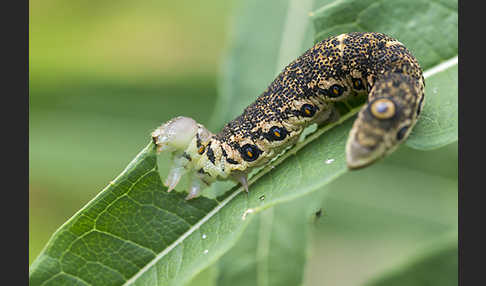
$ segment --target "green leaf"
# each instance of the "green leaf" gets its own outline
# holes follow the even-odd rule
[[[382,164],[354,172],[349,172],[327,185],[319,192],[328,192],[321,206],[325,215],[318,220],[317,227],[311,237],[311,254],[307,263],[305,285],[335,285],[337,281],[344,285],[362,285],[372,277],[381,277],[382,273],[389,270],[391,265],[401,265],[406,261],[413,261],[416,252],[423,252],[435,247],[438,238],[457,229],[457,143],[436,150],[422,151],[404,147],[387,157]],[[434,164],[435,168],[421,167]]]
[[[81,285],[141,285],[182,285],[202,268],[193,264],[195,256],[199,256],[201,262],[214,255],[208,253],[216,243],[225,226],[220,223],[221,219],[207,214],[221,209],[217,201],[204,198],[189,201],[185,201],[183,195],[175,192],[169,194],[161,183],[158,171],[154,144],[150,143],[128,166],[123,173],[112,182],[96,197],[59,229],[50,240],[46,247],[32,265],[30,271],[30,285],[61,285],[65,283],[77,283]],[[204,224],[209,217],[213,217],[212,223]],[[190,276],[183,274],[189,270]],[[209,239],[204,241],[205,234]]]
[[[310,219],[314,217],[322,200],[324,192],[315,192],[308,196],[303,197],[290,202],[278,205],[262,212],[256,217],[251,222],[244,232],[243,236],[235,246],[219,260],[220,275],[218,281],[218,285],[231,285],[235,286],[256,285],[300,285],[304,276],[304,269],[307,259],[308,226],[315,221]],[[289,257],[293,263],[288,263]]]
[[[175,192],[167,193],[160,180],[153,145],[149,144],[132,162],[120,176],[58,230],[32,265],[30,271],[30,285],[57,285],[69,283],[83,285],[183,285],[195,275],[214,262],[234,244],[257,212],[318,190],[347,171],[345,164],[344,144],[352,122],[350,113],[335,124],[318,130],[250,179],[250,193],[246,196],[239,187],[231,188],[223,196],[216,198],[203,197],[186,202],[183,194]],[[255,45],[255,50],[240,50],[238,44],[233,50],[235,60],[226,67],[228,87],[221,89],[227,96],[222,99],[217,117],[228,119],[241,112],[243,106],[260,94],[289,56],[305,49],[303,44],[308,38],[304,34],[305,28],[294,30],[295,26],[289,25],[294,34],[270,34],[283,25],[282,15],[292,14],[279,5],[261,7],[262,1],[242,1],[245,13],[261,13],[260,17],[274,13],[275,18],[269,17],[268,25],[253,25],[251,17],[237,18],[250,28],[234,41],[247,41]],[[390,17],[390,9],[369,10],[383,6],[387,7],[388,3],[364,1],[336,1],[315,13],[315,24],[318,35],[324,35],[322,23],[326,19],[332,23],[325,28],[349,31],[342,22],[349,18],[367,15],[367,29],[380,32],[379,27],[395,28],[397,32],[389,33],[398,38],[408,46],[416,47],[422,65],[430,68],[451,56],[457,55],[457,42],[448,43],[451,37],[435,37],[433,45],[425,44],[425,40],[419,41],[421,36],[428,36],[425,29],[410,30],[400,27],[408,25],[434,26],[439,17],[445,31],[452,30],[457,32],[457,11],[448,9],[450,17],[426,8],[433,5],[445,6],[424,1],[416,1],[417,13],[412,13],[401,6],[397,10],[406,15]],[[290,50],[277,53],[270,43],[276,43],[279,51],[282,45]],[[254,41],[247,36],[263,33],[262,38]],[[260,47],[264,54],[250,55]],[[328,14],[338,8],[341,14]],[[407,37],[422,45],[406,41]],[[224,121],[215,120],[219,126]],[[417,140],[423,136],[416,134]]]
[[[427,76],[425,93],[426,97],[425,104],[422,114],[406,143],[409,146],[416,149],[427,150],[438,148],[458,140],[458,72],[457,57],[451,61],[445,63],[445,65],[439,65],[439,70],[432,70],[431,76],[425,75]]]
[[[413,285],[417,286],[436,285],[453,286],[458,285],[458,256],[457,233],[453,235],[434,241],[434,245],[425,248],[413,258],[395,266],[395,268],[384,274],[380,277],[374,279],[365,285],[374,286],[391,285],[402,286]]]
[[[212,286],[217,284],[218,273],[219,273],[218,269],[216,265],[211,265],[213,266],[208,267],[201,272],[196,275],[187,285],[188,286]]]

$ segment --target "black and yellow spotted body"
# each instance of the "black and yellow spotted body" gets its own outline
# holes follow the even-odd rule
[[[423,103],[424,93],[424,81],[421,68],[411,53],[399,41],[380,33],[349,33],[329,38],[318,43],[286,67],[262,94],[236,118],[224,126],[220,133],[212,134],[199,124],[197,134],[193,144],[189,144],[184,152],[189,159],[184,168],[195,168],[201,181],[207,185],[215,180],[231,178],[246,185],[246,175],[251,168],[263,165],[278,154],[285,148],[297,141],[303,129],[313,123],[322,124],[336,119],[339,115],[338,104],[347,102],[356,97],[368,95],[368,102],[361,110],[355,122],[346,147],[349,168],[358,168],[366,165],[392,151],[407,137],[416,121]],[[154,141],[161,134],[154,132]]]

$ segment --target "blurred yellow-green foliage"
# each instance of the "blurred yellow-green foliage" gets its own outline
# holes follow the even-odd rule
[[[161,123],[177,115],[191,116],[203,123],[207,122],[212,111],[217,93],[217,76],[225,46],[233,1],[223,0],[197,1],[147,1],[31,0],[30,5],[30,25],[29,30],[30,50],[29,69],[30,73],[29,140],[29,264],[33,261],[54,231],[101,190],[112,179],[117,176],[147,142],[149,133]]]

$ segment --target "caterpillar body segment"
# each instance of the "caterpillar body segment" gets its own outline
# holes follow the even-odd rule
[[[165,183],[169,190],[174,189],[182,175],[187,174],[191,176],[188,199],[195,197],[206,187],[216,180],[233,180],[240,183],[248,190],[247,175],[252,168],[263,165],[289,146],[295,144],[304,128],[314,123],[322,124],[335,120],[341,115],[337,104],[345,104],[361,96],[368,96],[368,101],[361,109],[350,133],[346,146],[347,165],[351,170],[369,165],[397,148],[408,136],[416,122],[424,102],[424,79],[418,62],[400,42],[382,33],[349,33],[329,38],[318,43],[286,67],[260,96],[244,110],[242,114],[226,124],[218,134],[214,134],[192,119],[185,117],[176,117],[155,130],[151,135],[159,151],[172,152],[173,163]]]

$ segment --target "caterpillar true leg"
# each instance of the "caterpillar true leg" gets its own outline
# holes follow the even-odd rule
[[[392,151],[407,138],[419,115],[423,104],[424,79],[418,62],[400,42],[382,33],[349,33],[329,38],[318,43],[286,67],[260,96],[236,118],[225,125],[219,134],[214,134],[192,119],[185,117],[174,118],[154,131],[152,135],[158,151],[172,152],[173,165],[165,182],[170,191],[176,187],[181,176],[187,172],[191,177],[187,199],[193,198],[214,181],[230,179],[242,184],[248,192],[247,175],[252,168],[265,164],[283,150],[297,141],[304,128],[314,123],[323,124],[339,119],[338,104],[350,107],[350,102],[364,95],[368,95],[368,103],[361,109],[350,133],[346,146],[347,165],[351,169],[356,169],[370,164]]]
[[[171,168],[165,181],[164,180],[164,185],[168,187],[169,192],[174,189],[183,175],[188,171],[186,166],[188,162],[187,158],[183,157],[179,152],[175,154],[173,154],[173,158]]]

